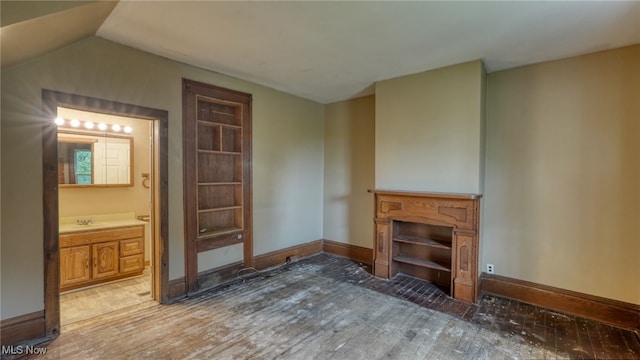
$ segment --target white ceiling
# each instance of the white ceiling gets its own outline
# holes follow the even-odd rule
[[[640,43],[640,1],[616,2],[611,1],[459,2],[383,2],[365,1],[343,2],[309,1],[254,2],[238,1],[226,2],[208,1],[119,1],[97,32],[98,36],[172,59],[233,76],[323,103],[327,103],[372,93],[374,82],[472,60],[483,59],[489,72],[591,52]]]
[[[482,58],[490,72],[538,62],[640,43],[640,1],[576,1],[426,2],[334,1],[252,1],[143,1],[137,0],[105,1],[19,1],[1,0],[0,59],[3,68],[70,44],[93,34],[165,57],[233,76],[324,103],[370,94],[376,81]]]

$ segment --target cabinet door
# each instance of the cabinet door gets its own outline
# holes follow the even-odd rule
[[[143,254],[136,254],[138,255],[133,255],[120,258],[120,273],[125,274],[123,273],[127,273],[142,272],[144,269],[144,259]]]
[[[124,257],[143,253],[144,247],[144,241],[141,237],[136,239],[120,240],[120,257]]]
[[[91,272],[89,267],[90,257],[90,245],[82,246],[64,248],[60,249],[60,287],[81,283],[91,279]]]
[[[118,267],[119,259],[118,252],[119,244],[118,240],[113,242],[106,242],[92,245],[93,265],[93,278],[96,279],[104,278],[114,276],[118,274]]]

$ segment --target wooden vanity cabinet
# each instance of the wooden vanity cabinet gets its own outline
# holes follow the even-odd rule
[[[135,226],[77,232],[61,234],[59,239],[60,247],[60,290],[64,291],[100,283],[142,274],[144,267],[144,225],[135,225]]]

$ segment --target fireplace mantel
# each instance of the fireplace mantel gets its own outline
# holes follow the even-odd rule
[[[428,280],[448,288],[451,297],[469,302],[476,302],[478,294],[478,254],[480,194],[438,193],[426,192],[382,190],[368,190],[375,195],[375,215],[374,262],[373,268],[375,277],[390,278],[400,273]]]

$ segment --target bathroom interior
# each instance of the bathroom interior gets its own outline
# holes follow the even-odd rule
[[[58,176],[60,271],[60,318],[62,326],[70,326],[122,309],[147,303],[153,304],[152,282],[153,226],[153,121],[145,119],[110,115],[58,106],[56,122],[58,126]]]

